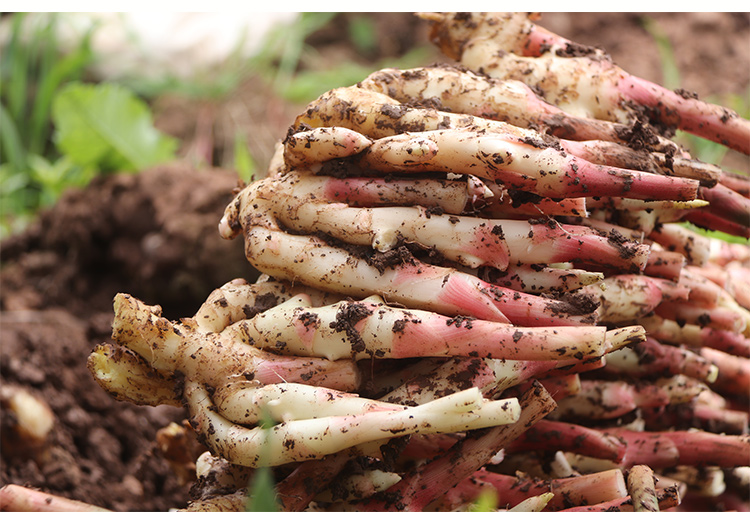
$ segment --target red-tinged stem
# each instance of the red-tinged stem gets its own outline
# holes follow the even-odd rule
[[[381,266],[354,255],[345,249],[330,246],[316,237],[292,235],[258,226],[246,230],[246,257],[256,268],[277,278],[300,282],[326,291],[347,294],[356,298],[363,298],[375,294],[410,307],[424,309],[447,315],[461,315],[525,326],[553,326],[594,324],[596,320],[594,312],[596,305],[583,298],[576,302],[548,299],[492,285],[471,275],[452,269],[425,264],[408,254],[399,253],[397,262]]]
[[[707,262],[710,252],[710,240],[709,238],[682,226],[673,223],[669,223],[657,227],[649,233],[649,238],[660,244],[668,251],[675,251],[685,255],[689,264],[699,266],[703,265]]]
[[[721,288],[718,285],[697,273],[694,266],[686,266],[680,276],[679,283],[685,285],[690,290],[688,299],[692,302],[699,303],[708,307],[716,306],[722,294]]]
[[[645,327],[650,335],[663,342],[678,345],[683,344],[698,348],[705,347],[715,349],[728,354],[750,358],[750,339],[739,333],[709,328],[702,328],[696,325],[687,324],[680,326],[676,321],[662,318],[658,316],[648,316],[639,321]]]
[[[544,28],[532,23],[529,21],[524,25],[525,33],[521,40],[523,43],[518,46],[514,52],[524,56],[537,57],[549,51],[551,46],[555,46],[564,49],[569,45],[579,48],[586,48],[578,44],[573,43],[569,40],[559,35],[555,34]],[[595,51],[592,47],[590,51]]]
[[[467,189],[467,183],[435,179],[429,180],[393,180],[375,177],[365,178],[330,178],[325,182],[324,191],[324,199],[331,203],[341,202],[357,207],[394,206],[402,205],[407,206],[420,205],[427,208],[438,207],[451,214],[459,214],[464,211],[471,199]]]
[[[536,374],[539,378],[547,377],[562,376],[572,374],[579,374],[603,368],[606,364],[605,357],[581,361],[571,360],[558,361],[554,367],[549,370]]]
[[[585,506],[578,506],[561,510],[561,512],[596,512],[600,511],[604,512],[615,511],[635,511],[632,498],[628,496],[613,500],[593,505]],[[671,487],[656,491],[660,511],[674,511],[671,509],[680,505],[681,499],[676,487]]]
[[[739,305],[748,310],[750,310],[750,268],[735,266],[728,269],[732,285],[730,289],[731,294]]]
[[[625,75],[616,86],[623,98],[652,109],[655,116],[664,123],[724,145],[748,155],[750,151],[750,121],[743,119],[735,112],[723,107],[707,103],[697,99],[683,96],[643,79],[630,75]]]
[[[746,175],[737,174],[722,170],[722,172],[719,178],[719,183],[747,198],[750,198],[750,176]]]
[[[731,286],[728,273],[724,267],[729,263],[736,260],[731,252],[727,250],[730,245],[721,245],[718,255],[712,255],[711,261],[707,264],[701,267],[691,266],[689,270],[705,278],[718,285],[720,288],[730,290]],[[741,257],[737,260],[743,260]]]
[[[476,387],[483,391],[495,385],[497,378],[488,360],[479,358],[453,358],[433,371],[424,373],[420,369],[408,368],[411,372],[400,386],[380,397],[379,400],[391,403],[410,405],[421,404],[466,389]]]
[[[719,432],[729,434],[740,434],[747,433],[750,428],[750,413],[746,411],[733,410],[729,409],[717,409],[709,405],[696,404],[692,409],[692,413],[694,418],[694,422],[698,423],[703,430],[714,432]]]
[[[735,223],[720,217],[704,209],[698,209],[687,212],[682,218],[701,228],[709,230],[719,231],[727,234],[741,237],[750,238],[750,226]]]
[[[626,146],[611,142],[601,141],[576,141],[560,140],[561,146],[570,153],[592,163],[615,167],[623,169],[629,169],[658,174],[663,174],[657,162],[651,157],[650,153],[636,151]]]
[[[695,431],[664,431],[659,433],[662,437],[671,441],[679,452],[679,465],[728,467],[747,466],[750,461],[750,435],[729,435]]]
[[[400,482],[368,500],[356,504],[357,509],[363,511],[385,511],[395,508],[400,510],[421,511],[433,501],[484,465],[501,449],[553,410],[555,406],[555,402],[542,386],[538,385],[518,399],[522,409],[520,419],[513,424],[476,432],[470,432],[466,438],[439,457],[405,474]]]
[[[689,378],[677,376],[668,382],[657,384],[643,382],[631,384],[620,381],[582,380],[581,385],[581,392],[577,396],[565,398],[559,401],[557,414],[564,418],[613,419],[621,416],[640,407],[654,407],[665,406],[671,403],[685,402],[696,395],[704,388],[696,382],[691,382]]]
[[[708,327],[718,330],[724,330],[735,333],[738,333],[745,329],[746,322],[745,318],[737,312],[730,309],[718,306],[711,308],[707,308],[703,305],[696,305],[689,302],[681,301],[664,301],[656,307],[655,312],[662,317],[668,319],[675,320],[679,325],[690,324],[698,325],[702,328]]]
[[[630,171],[610,166],[597,165],[580,158],[570,156],[570,164],[571,168],[569,172],[572,179],[562,183],[560,192],[566,195],[601,196],[619,196],[638,199],[653,199],[686,201],[696,199],[699,182],[694,180],[677,177],[665,176],[636,171]]]
[[[711,204],[704,209],[714,215],[730,222],[745,226],[750,226],[750,199],[720,183],[711,188],[700,187],[698,193],[699,198],[708,201]]]
[[[490,217],[521,216],[530,216],[536,218],[542,216],[561,216],[584,217],[588,216],[586,205],[587,201],[586,197],[566,197],[559,199],[552,199],[527,193],[521,195],[516,190],[511,191],[490,180],[484,182],[494,195],[481,210],[482,215]]]
[[[635,431],[625,428],[611,428],[602,430],[602,432],[619,438],[626,444],[626,450],[620,465],[625,469],[637,464],[647,465],[653,468],[660,468],[669,467],[679,464],[680,458],[680,452],[676,445],[669,439],[663,437],[658,433]]]
[[[575,291],[586,285],[598,282],[603,278],[603,274],[586,271],[574,268],[564,269],[533,264],[511,264],[503,271],[483,266],[478,272],[478,276],[489,283],[496,284],[514,290],[531,293],[561,293]]]
[[[635,377],[643,377],[657,375],[674,375],[681,374],[702,381],[710,381],[716,378],[716,367],[704,358],[693,352],[684,348],[659,343],[655,338],[647,337],[645,341],[630,346],[630,350],[637,356],[637,362],[620,362],[617,358],[618,354],[612,355],[607,361],[607,371],[626,374]]]
[[[645,275],[677,281],[686,262],[686,258],[683,254],[671,251],[652,249],[649,255],[648,261],[643,271]]]
[[[312,499],[322,490],[326,488],[341,471],[349,460],[353,457],[352,450],[346,450],[326,456],[321,460],[313,460],[300,463],[289,475],[276,486],[276,495],[280,503],[282,511],[302,511],[306,509]]]
[[[560,450],[597,458],[607,459],[619,463],[625,455],[626,447],[625,443],[617,437],[576,424],[543,419],[506,447],[507,452],[522,452],[540,450],[556,451]]]
[[[724,406],[717,406],[713,404],[705,404],[700,401],[694,403],[670,405],[663,409],[642,410],[642,412],[646,427],[649,431],[659,431],[673,429],[685,430],[695,428],[714,433],[724,433],[730,435],[740,435],[748,432],[750,417],[750,412],[728,409]]]
[[[531,225],[532,238],[533,243],[542,247],[552,243],[551,255],[547,262],[560,262],[577,261],[588,263],[602,264],[631,272],[638,272],[646,266],[650,251],[647,245],[616,237],[610,235],[606,236],[598,235],[589,228],[575,225],[562,225],[556,223],[536,223]],[[513,254],[522,253],[521,249],[514,248],[511,241],[506,238],[510,251],[512,259],[516,259]]]
[[[548,507],[553,510],[571,506],[602,502],[620,498],[628,494],[622,470],[614,469],[597,473],[567,478],[553,479],[548,481],[524,477],[516,477],[480,470],[474,473],[471,477],[490,483],[494,486],[498,493],[500,505],[515,504],[520,502],[529,497],[548,492],[554,493],[554,497],[548,502]]]
[[[667,280],[662,278],[648,277],[649,281],[656,284],[659,288],[664,301],[686,301],[689,297],[690,291],[689,287],[681,283]]]
[[[0,488],[0,511],[55,512],[106,512],[111,510],[102,508],[86,503],[32,489],[14,484],[8,484]]]
[[[712,384],[712,388],[740,396],[745,398],[750,397],[750,358],[732,355],[710,348],[705,347],[701,349],[700,354],[714,364],[719,368],[719,376],[714,384]]]

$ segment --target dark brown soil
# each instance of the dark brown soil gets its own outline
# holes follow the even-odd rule
[[[56,421],[45,458],[31,459],[1,448],[0,484],[18,483],[116,510],[165,510],[186,505],[187,494],[154,446],[155,430],[185,417],[180,409],[141,407],[115,401],[96,385],[86,369],[86,358],[94,344],[108,340],[112,317],[111,300],[117,292],[128,292],[151,304],[161,304],[168,319],[192,315],[211,290],[238,276],[253,280],[256,274],[243,259],[241,241],[226,242],[218,237],[217,224],[238,180],[233,172],[216,169],[196,170],[185,164],[152,169],[141,174],[99,178],[86,191],[73,191],[26,232],[0,244],[0,313],[1,333],[0,385],[17,384],[38,394],[54,410]],[[187,99],[164,98],[157,105],[159,127],[182,138],[184,154],[216,163],[227,146],[215,142],[205,156],[195,152],[208,139],[232,141],[235,130],[251,135],[251,149],[262,171],[270,158],[274,141],[281,139],[301,106],[288,106],[255,79],[242,87],[224,103],[197,103]],[[705,96],[727,93],[746,94],[750,85],[750,14],[672,13],[652,15],[672,41],[684,88]],[[644,30],[639,14],[547,13],[540,24],[581,43],[605,48],[625,70],[661,83],[661,65],[652,37]],[[319,48],[321,64],[346,60],[373,61],[387,55],[398,55],[427,37],[426,26],[406,13],[374,14],[382,43],[368,56],[355,56],[344,29],[353,15],[342,15],[333,26],[309,39]],[[0,421],[4,433],[13,426],[13,416],[3,410]]]
[[[119,291],[130,292],[150,304],[161,304],[169,318],[192,316],[212,289],[238,276],[253,280],[258,275],[245,263],[241,239],[229,242],[219,238],[217,224],[238,180],[233,172],[215,169],[196,170],[184,165],[162,166],[137,175],[116,175],[96,180],[87,190],[70,192],[25,233],[3,241],[0,249],[3,265],[0,271],[2,346],[0,385],[20,385],[47,403],[56,415],[56,423],[48,441],[46,455],[36,460],[6,444],[1,450],[0,482],[22,484],[115,510],[165,510],[186,505],[188,488],[180,484],[155,446],[156,430],[185,418],[182,409],[170,407],[141,407],[114,400],[96,384],[86,368],[86,360],[94,345],[110,340],[113,296]],[[16,419],[4,409],[0,415],[4,444]]]

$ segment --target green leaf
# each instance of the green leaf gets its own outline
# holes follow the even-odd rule
[[[252,482],[249,488],[247,511],[272,512],[279,511],[279,505],[276,499],[274,480],[271,470],[267,466],[256,470],[253,476]]]
[[[664,86],[669,89],[674,89],[680,87],[681,80],[679,70],[671,41],[664,31],[655,20],[649,17],[644,17],[642,21],[644,27],[654,39],[661,60]]]
[[[31,113],[30,140],[29,150],[34,153],[41,153],[47,141],[49,123],[50,107],[56,92],[63,83],[76,79],[81,72],[92,60],[93,54],[91,50],[89,41],[91,34],[91,30],[85,36],[76,49],[70,54],[61,58],[50,65],[46,72],[41,74],[38,83],[38,87]]]
[[[22,143],[20,135],[11,116],[0,102],[0,162],[8,162],[16,172],[22,171],[26,165],[26,153]]]
[[[248,500],[246,506],[246,511],[276,512],[280,510],[276,497],[275,485],[273,475],[271,470],[268,466],[263,466],[263,462],[268,460],[270,456],[268,452],[270,445],[264,445],[261,450],[260,459],[261,465],[255,472],[248,488]],[[264,407],[261,412],[260,419],[258,425],[262,428],[264,437],[273,436],[272,428],[276,423],[272,418],[269,411]]]
[[[252,181],[256,166],[253,158],[246,143],[246,138],[244,134],[240,132],[235,134],[234,147],[234,168],[237,172],[239,176],[244,182],[248,183]]]
[[[480,512],[493,511],[497,510],[498,504],[498,496],[496,491],[491,489],[481,492],[479,496],[474,503],[470,505],[469,510],[471,512]]]
[[[162,134],[154,128],[150,112],[146,104],[129,91],[115,84],[107,83],[90,85],[73,82],[64,87],[55,98],[52,109],[53,121],[56,127],[55,142],[59,150],[70,157],[72,162],[83,167],[98,167],[104,171],[139,170],[173,159],[177,141]]]
[[[372,18],[360,15],[352,18],[349,27],[349,35],[359,53],[366,54],[373,52],[376,48],[378,39],[377,28]]]

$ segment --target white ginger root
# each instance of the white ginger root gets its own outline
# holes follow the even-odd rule
[[[541,146],[519,141],[494,132],[484,133],[468,129],[451,129],[417,133],[406,133],[376,140],[363,155],[362,162],[370,168],[386,172],[422,172],[426,171],[470,173],[518,189],[553,198],[569,196],[619,196],[640,199],[652,199],[686,201],[697,199],[699,182],[691,179],[658,175],[595,164],[581,158],[570,155],[547,144]],[[434,143],[436,150],[434,158],[422,157],[416,160],[409,158],[408,150],[413,147],[415,138],[423,145]]]
[[[594,324],[596,318],[590,314],[596,308],[583,297],[581,303],[543,298],[489,284],[475,277],[454,269],[425,264],[416,259],[403,246],[387,260],[379,260],[377,255],[369,261],[355,256],[345,249],[332,247],[317,237],[293,235],[257,226],[245,232],[247,258],[258,270],[279,278],[358,298],[379,295],[390,302],[395,301],[408,307],[434,311],[446,315],[467,315],[481,319],[508,322],[523,326],[549,326]]]
[[[360,83],[361,87],[384,94],[402,103],[435,103],[443,109],[489,119],[504,121],[522,128],[545,127],[548,133],[564,139],[587,141],[598,140],[627,143],[633,128],[622,124],[572,115],[543,100],[527,84],[517,80],[501,80],[478,74],[464,68],[441,66],[402,70],[388,68],[374,72]],[[660,151],[681,150],[673,141],[651,133],[645,144]]]
[[[517,399],[485,401],[478,389],[471,389],[418,406],[395,411],[377,411],[361,414],[284,422],[269,429],[259,427],[250,429],[234,424],[215,412],[208,392],[202,385],[188,381],[185,386],[185,395],[191,412],[192,424],[204,441],[214,452],[233,463],[249,467],[274,466],[292,462],[319,458],[365,442],[415,433],[434,433],[462,431],[512,423],[518,420],[521,412]]]
[[[371,145],[371,140],[358,132],[342,127],[336,126],[332,127],[322,127],[289,135],[284,142],[284,160],[288,166],[301,167],[338,158],[348,157],[361,152]]]
[[[338,295],[322,292],[310,287],[283,282],[275,281],[269,279],[250,284],[245,279],[235,279],[214,290],[192,318],[183,322],[189,323],[193,321],[197,331],[218,333],[239,320],[251,318],[255,315],[279,304],[298,294],[305,293],[314,305],[320,306],[344,299]]]
[[[687,291],[677,285],[665,280],[642,275],[614,275],[603,280],[603,286],[598,284],[586,286],[583,290],[596,296],[602,301],[598,309],[599,320],[615,323],[639,319],[654,311],[671,292],[678,298],[686,298]]]
[[[337,480],[335,490],[328,489],[318,494],[315,498],[315,502],[347,501],[369,497],[392,486],[401,480],[401,476],[393,472],[387,472],[376,469],[366,469],[361,473],[354,474],[343,476]]]
[[[423,310],[396,308],[386,305],[382,298],[373,296],[357,301],[347,300],[314,309],[305,295],[299,295],[280,305],[247,320],[239,321],[228,329],[237,334],[232,337],[260,348],[296,356],[315,356],[336,360],[346,358],[401,358],[459,356],[473,356],[522,360],[556,360],[574,358],[582,359],[602,356],[607,352],[605,327],[593,326],[571,326],[523,328],[491,321],[449,317]]]
[[[406,146],[408,153],[401,156],[414,164],[433,154],[436,148],[430,141],[419,138],[419,132],[448,129],[467,129],[483,133],[491,133],[508,141],[540,147],[553,146],[592,163],[660,174],[700,180],[702,184],[711,187],[716,185],[721,175],[720,168],[695,160],[677,156],[668,158],[665,154],[636,150],[614,142],[595,140],[570,141],[565,138],[557,139],[528,128],[529,123],[519,125],[482,117],[476,117],[459,109],[453,112],[422,108],[401,104],[382,94],[357,87],[336,89],[324,94],[309,105],[305,113],[298,117],[294,126],[301,129],[311,126],[345,128],[361,132],[365,137],[380,138],[410,132],[414,135],[413,146]],[[666,142],[661,147],[670,147],[670,153],[679,149],[673,143]],[[619,132],[624,135],[629,132],[628,128],[620,125]],[[579,123],[597,123],[579,118],[573,121]],[[314,138],[313,132],[324,128],[312,129],[309,136]],[[309,165],[313,163],[312,157],[303,163]],[[325,155],[321,155],[320,163],[325,161]],[[393,149],[402,153],[402,147]],[[667,141],[654,136],[654,140]],[[464,90],[457,98],[464,97]],[[528,88],[516,81],[515,84]],[[410,103],[416,99],[406,99]],[[563,137],[572,135],[566,132]],[[296,160],[289,163],[292,167]],[[558,128],[561,123],[554,123]]]
[[[290,173],[279,179],[266,179],[255,183],[244,190],[225,213],[221,226],[229,226],[236,218],[245,230],[254,225],[273,227],[281,225],[299,232],[314,233],[323,232],[349,244],[370,246],[381,252],[391,250],[404,241],[413,242],[435,249],[447,259],[472,268],[486,265],[505,270],[511,261],[518,264],[535,264],[566,261],[574,259],[636,271],[643,268],[647,261],[649,250],[648,246],[626,241],[617,243],[589,228],[552,222],[544,223],[519,220],[493,220],[467,216],[443,215],[421,207],[392,207],[358,208],[339,203],[322,203],[314,192],[308,192],[309,179],[295,173]]]
[[[55,426],[56,418],[53,411],[43,399],[25,388],[14,385],[4,385],[0,393],[0,404],[3,410],[4,420],[1,442],[4,456],[10,458],[20,457],[33,459],[40,463],[47,457],[49,436]]]
[[[245,382],[243,383],[231,383],[215,390],[211,397],[221,415],[228,420],[238,424],[251,425],[259,423],[263,414],[267,414],[272,421],[283,422],[313,418],[361,414],[373,411],[403,410],[402,406],[360,397],[355,394],[342,392],[333,389],[294,383],[289,383],[259,386],[255,383]]]
[[[551,267],[540,264],[512,264],[502,271],[485,267],[480,269],[479,277],[484,280],[504,287],[529,293],[562,293],[576,291],[588,285],[599,283],[604,279],[604,274],[599,272],[592,272],[580,269]]]
[[[621,416],[640,407],[655,407],[687,402],[691,401],[706,389],[706,385],[696,380],[681,375],[677,375],[670,378],[657,379],[654,383],[641,382],[635,385],[620,381],[581,380],[582,390],[578,395],[562,398],[559,402],[555,415],[564,418],[612,419]]]

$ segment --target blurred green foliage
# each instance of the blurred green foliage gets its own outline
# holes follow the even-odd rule
[[[642,18],[644,28],[654,38],[660,57],[662,69],[662,79],[664,87],[674,90],[681,87],[682,82],[672,43],[666,33],[653,18],[646,16]],[[720,166],[728,150],[725,146],[679,130],[675,137],[675,141],[685,147],[696,159]],[[727,94],[720,97],[712,96],[703,99],[708,102],[723,105],[735,111],[746,119],[750,117],[750,88],[745,95]]]
[[[50,206],[70,187],[83,187],[99,173],[138,170],[173,158],[178,142],[164,136],[153,128],[149,107],[130,91],[114,84],[87,85],[79,81],[84,78],[85,68],[93,61],[90,40],[93,29],[66,55],[59,55],[57,37],[57,16],[52,14],[42,22],[28,25],[29,30],[23,31],[25,13],[15,13],[12,18],[11,37],[0,61],[0,192],[0,238],[25,227],[40,208]]]
[[[267,466],[262,466],[263,460],[268,461],[270,444],[262,446],[261,451],[261,464],[260,468],[256,469],[250,481],[248,488],[248,498],[246,506],[246,511],[257,512],[274,512],[281,511],[276,497],[274,477],[271,468]],[[273,429],[276,423],[272,418],[269,411],[264,407],[261,412],[261,417],[259,425],[262,428],[264,437],[274,436]]]
[[[670,89],[678,89],[681,85],[681,79],[672,44],[668,37],[655,20],[645,16],[642,21],[645,28],[655,40],[662,63],[663,85]],[[674,139],[679,144],[688,149],[691,155],[701,161],[725,167],[723,161],[728,152],[728,148],[718,143],[678,130]],[[745,95],[727,94],[720,97],[710,96],[703,99],[706,101],[730,108],[746,119],[750,119],[750,87]],[[715,231],[699,228],[690,223],[682,223],[683,226],[709,237],[717,238],[732,243],[747,244],[747,239]]]

